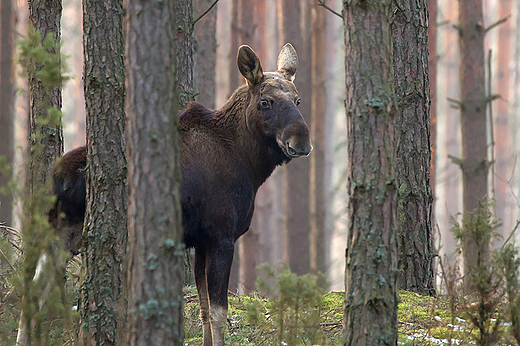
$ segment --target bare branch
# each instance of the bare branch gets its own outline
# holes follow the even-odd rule
[[[448,157],[452,162],[453,163],[459,165],[461,168],[462,170],[463,163],[464,161],[460,158],[450,155],[448,155]]]
[[[318,0],[318,6],[320,6],[328,10],[337,16],[343,19],[343,15],[342,15],[329,7],[326,5],[325,0]]]
[[[458,109],[462,109],[463,107],[463,103],[459,100],[454,99],[450,98],[447,98],[448,101],[452,103],[452,107]]]
[[[217,4],[219,0],[215,0],[209,8],[196,19],[192,22],[192,29],[193,29],[196,23],[203,17]]]
[[[483,30],[485,34],[494,28],[506,22],[511,16],[512,15],[508,15],[508,16],[496,22]]]
[[[502,245],[499,251],[499,253],[502,252],[502,251],[506,244],[508,244],[511,239],[520,225],[520,219],[516,224],[512,231],[510,233],[508,237],[504,243]]]

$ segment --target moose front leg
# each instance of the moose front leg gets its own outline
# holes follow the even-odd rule
[[[203,249],[199,249],[195,248],[195,267],[194,269],[196,285],[199,298],[200,310],[200,317],[202,322],[203,328],[203,346],[213,346],[211,329],[210,314],[209,299],[208,294],[206,272],[206,253]]]
[[[234,240],[223,239],[206,254],[206,267],[208,294],[209,298],[211,326],[213,342],[213,346],[224,346],[224,333],[227,323],[228,301],[227,293],[228,291],[229,278],[233,259],[234,249]]]

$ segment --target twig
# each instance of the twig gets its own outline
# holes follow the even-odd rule
[[[450,98],[448,96],[447,100],[452,103],[456,104],[461,107],[462,107],[463,103],[462,101],[456,99]]]
[[[193,29],[196,23],[203,17],[217,4],[219,0],[215,0],[209,8],[203,13],[194,21],[192,23],[192,29]]]
[[[507,21],[511,16],[512,15],[508,15],[508,16],[496,22],[488,27],[484,29],[484,33],[486,33],[499,25],[500,25]]]
[[[499,251],[499,254],[502,251],[506,244],[510,241],[512,237],[515,233],[518,228],[519,228],[520,224],[520,220],[518,220],[515,226],[506,240],[502,245]]]
[[[329,7],[326,5],[325,0],[318,0],[318,6],[320,6],[328,10],[337,16],[343,19],[343,15],[342,15]]]
[[[452,155],[448,155],[448,157],[452,162],[453,163],[459,165],[462,169],[462,166],[464,162],[463,160]]]

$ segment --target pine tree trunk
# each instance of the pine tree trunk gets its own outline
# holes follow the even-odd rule
[[[248,231],[237,242],[240,261],[239,268],[239,290],[240,294],[248,294],[248,292],[254,290],[257,276],[256,267],[262,262],[259,262],[260,250],[260,246],[259,242],[261,233],[268,231],[266,228],[266,218],[261,215],[262,212],[266,213],[266,208],[258,208],[259,205],[265,206],[264,202],[259,200],[263,197],[269,196],[268,190],[269,188],[268,184],[263,184],[257,192],[255,204],[255,209],[251,225]],[[267,54],[268,49],[263,43],[263,38],[265,34],[266,22],[265,24],[266,1],[244,0],[238,0],[238,21],[239,25],[238,34],[238,43],[250,45],[259,57],[262,64],[268,63]],[[239,76],[240,84],[244,83],[243,77]],[[234,73],[238,73],[235,60],[235,62]]]
[[[488,190],[487,180],[489,164],[487,160],[486,102],[485,80],[484,43],[483,4],[481,0],[459,0],[459,18],[460,74],[462,149],[463,157],[461,166],[463,177],[463,214],[474,212],[480,209],[479,203],[487,196]],[[477,248],[473,240],[465,239],[463,244],[464,252],[464,268],[465,278],[471,272],[477,262]],[[471,290],[469,283],[465,280],[465,291]]]
[[[327,100],[326,73],[326,46],[327,38],[325,17],[327,13],[322,7],[312,7],[312,31],[311,35],[312,55],[311,77],[312,81],[311,136],[314,149],[311,156],[310,183],[310,267],[313,273],[319,271],[326,274],[328,267],[328,239],[329,235],[327,227],[327,212],[329,208],[327,195],[329,188],[326,184],[327,169],[326,154],[326,141],[331,139],[326,138],[326,104]]]
[[[310,253],[309,249],[310,225],[309,212],[310,160],[294,160],[287,165],[283,167],[284,191],[284,207],[285,213],[283,229],[284,235],[284,261],[294,273],[301,275],[310,272]],[[299,108],[307,124],[311,125],[311,78],[309,42],[310,11],[304,0],[279,0],[278,6],[279,26],[279,45],[282,46],[289,41],[298,53],[299,65],[295,83],[298,90],[301,101]]]
[[[14,102],[15,98],[14,85],[13,61],[14,45],[14,14],[12,4],[12,0],[3,0],[0,4],[0,156],[4,157],[4,163],[13,167],[14,151]],[[8,192],[5,194],[0,194],[0,223],[4,223],[9,226],[12,226],[12,195]],[[0,187],[5,187],[11,179],[13,175],[4,174],[0,171]]]
[[[434,249],[431,222],[433,200],[430,183],[430,165],[431,155],[430,132],[430,98],[428,72],[428,43],[427,32],[428,14],[425,0],[399,0],[392,26],[394,76],[396,95],[399,103],[397,109],[397,173],[398,195],[398,239],[399,256],[398,260],[399,270],[398,282],[399,288],[425,295],[435,295],[433,268]]]
[[[195,35],[195,50],[194,54],[195,58],[195,66],[194,70],[195,74],[196,90],[198,94],[196,101],[208,108],[215,109],[215,94],[216,84],[215,79],[216,51],[217,47],[216,34],[217,8],[215,6],[198,21],[195,25],[194,31]],[[210,8],[215,0],[196,0],[194,3],[194,17],[197,18]]]
[[[55,107],[60,110],[62,105],[61,91],[61,87],[49,90],[43,86],[41,82],[34,76],[30,76],[29,85],[30,119],[30,131],[29,135],[31,147],[40,147],[42,150],[31,151],[31,160],[29,174],[29,189],[31,194],[37,186],[45,186],[56,159],[61,156],[63,149],[63,132],[61,124],[42,124],[42,122],[47,122],[50,118],[48,111],[50,108]],[[61,0],[51,0],[45,1],[29,0],[29,16],[30,22],[40,33],[43,41],[48,34],[52,34],[56,42],[60,42],[61,36],[61,23],[62,5]]]
[[[183,298],[182,293],[184,269],[184,250],[181,217],[180,194],[180,155],[179,150],[180,138],[177,114],[183,108],[186,97],[193,93],[190,85],[192,81],[191,8],[191,1],[178,1],[159,2],[130,1],[128,8],[127,63],[128,90],[127,95],[128,125],[128,148],[129,220],[128,225],[129,239],[128,288],[128,326],[127,333],[129,345],[183,345]]]
[[[86,275],[84,282],[82,320],[84,344],[115,345],[124,333],[120,329],[125,327],[126,313],[122,296],[124,281],[123,263],[125,258],[127,238],[127,194],[126,181],[125,100],[124,43],[122,21],[122,0],[109,0],[101,2],[96,0],[83,0],[84,84],[87,119],[87,168],[86,172],[87,196],[84,239],[82,257]]]
[[[510,92],[510,76],[514,73],[510,68],[512,39],[511,34],[511,21],[510,19],[498,26],[498,35],[497,39],[498,47],[496,54],[497,58],[496,87],[491,94],[497,94],[501,97],[496,101],[492,105],[496,111],[494,114],[494,141],[495,163],[493,169],[495,188],[496,210],[495,217],[503,221],[503,225],[498,231],[506,240],[513,226],[511,217],[512,211],[508,201],[508,197],[510,196],[509,185],[513,168],[509,163],[515,161],[513,153],[511,151],[510,133],[509,118]],[[512,0],[500,0],[498,3],[498,20],[503,19],[508,17],[512,11]],[[494,246],[501,246],[497,241]]]
[[[345,49],[348,161],[349,222],[346,260],[345,345],[397,345],[397,235],[396,128],[397,106],[394,88],[391,29],[390,22],[393,7],[386,1],[372,0],[368,1],[344,1]]]
[[[432,191],[432,197],[435,202],[436,171],[437,135],[437,59],[437,8],[437,0],[427,0],[428,11],[429,13],[427,34],[428,36],[428,44],[429,58],[428,62],[430,94],[431,103],[430,104],[430,133],[431,153],[430,176],[430,183]],[[432,204],[432,215],[435,215],[434,208],[436,204]]]

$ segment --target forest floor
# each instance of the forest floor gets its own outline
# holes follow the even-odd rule
[[[342,327],[344,290],[325,293],[318,309],[318,318],[314,320],[303,317],[299,318],[286,307],[278,309],[278,314],[273,312],[273,306],[269,306],[269,301],[255,293],[248,296],[229,295],[228,332],[226,338],[226,345],[254,346],[269,345],[342,345]],[[478,330],[455,303],[453,307],[445,297],[428,297],[405,291],[399,291],[398,321],[399,345],[475,345],[479,334]],[[200,345],[202,341],[202,330],[199,314],[198,300],[195,287],[191,286],[185,290],[185,345],[191,346]],[[515,341],[509,332],[510,322],[500,323],[500,340],[495,345],[516,345]],[[281,321],[279,312],[285,308],[285,321]],[[301,308],[300,315],[308,315],[309,311]],[[259,319],[257,306],[264,310]]]

